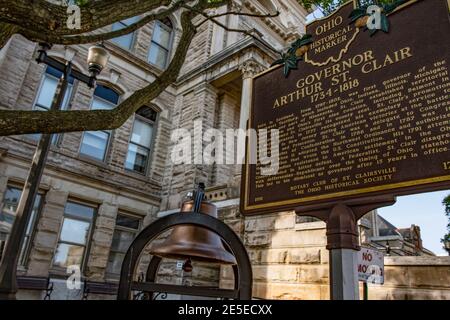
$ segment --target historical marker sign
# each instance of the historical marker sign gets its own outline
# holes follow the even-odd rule
[[[370,36],[370,31],[351,23],[349,17],[355,7],[351,1],[330,16],[307,26],[307,34],[311,34],[313,42],[296,70],[291,70],[286,78],[282,68],[274,68],[254,78],[252,105],[249,122],[251,129],[280,129],[279,172],[270,176],[261,175],[261,164],[244,166],[241,204],[243,212],[248,214],[292,209],[305,204],[315,204],[365,196],[388,194],[407,194],[450,187],[450,33],[449,12],[446,0],[423,0],[404,3],[389,14],[382,26],[389,32],[379,31]]]

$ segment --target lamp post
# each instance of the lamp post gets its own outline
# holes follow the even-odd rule
[[[20,198],[16,212],[16,216],[3,255],[0,266],[0,299],[15,299],[17,288],[16,272],[19,258],[24,239],[25,231],[33,209],[33,205],[38,191],[52,139],[53,134],[42,134],[31,163],[31,167]],[[69,77],[72,77],[86,84],[91,88],[95,87],[97,77],[106,65],[109,57],[108,53],[102,45],[95,45],[89,48],[87,61],[90,75],[88,76],[76,70],[72,70],[72,62],[63,63],[47,55],[47,51],[51,48],[51,44],[41,43],[36,62],[43,63],[56,69],[63,73],[62,77],[59,82],[50,110],[60,110],[66,93]]]

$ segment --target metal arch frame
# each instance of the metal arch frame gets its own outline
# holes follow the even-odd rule
[[[131,291],[136,290],[148,292],[162,292],[202,296],[219,297],[242,300],[250,300],[252,297],[252,272],[250,260],[243,244],[240,239],[230,227],[220,220],[205,214],[180,212],[159,219],[154,222],[141,231],[141,232],[132,243],[127,252],[123,261],[117,299],[120,300],[128,300],[132,298]],[[154,283],[161,258],[154,257],[151,261],[147,271],[146,282],[140,282],[132,281],[136,272],[138,259],[147,245],[165,231],[178,225],[191,225],[208,229],[220,236],[225,244],[236,258],[237,264],[233,268],[235,279],[235,289],[231,290],[215,288],[201,287],[189,287],[174,285],[166,285]]]

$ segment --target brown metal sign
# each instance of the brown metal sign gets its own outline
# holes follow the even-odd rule
[[[424,0],[420,1],[397,1],[398,6],[390,12],[385,10],[380,30],[365,29],[367,18],[354,19],[354,5],[351,1],[325,19],[314,22],[307,26],[306,33],[312,36],[307,52],[298,63],[298,69],[286,68],[273,68],[253,78],[253,93],[249,124],[250,129],[279,129],[279,170],[273,175],[261,175],[262,163],[244,165],[242,184],[241,208],[243,213],[252,214],[294,209],[304,205],[327,203],[378,195],[398,195],[450,188],[450,34],[449,11],[446,0]],[[256,141],[250,134],[246,154]]]

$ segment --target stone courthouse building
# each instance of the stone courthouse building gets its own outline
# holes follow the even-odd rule
[[[294,0],[236,0],[233,6],[252,13],[282,12],[279,17],[260,19],[243,16],[222,16],[219,20],[230,28],[250,30],[255,37],[227,31],[211,22],[202,24],[191,46],[179,79],[157,98],[145,105],[121,127],[112,131],[61,133],[54,138],[32,218],[29,222],[18,271],[21,279],[50,279],[54,286],[52,299],[114,299],[114,289],[110,292],[67,288],[68,266],[78,265],[86,283],[100,283],[113,288],[117,283],[124,253],[139,230],[160,217],[177,211],[185,195],[199,182],[206,182],[208,199],[218,205],[220,217],[236,231],[245,243],[253,265],[255,299],[329,299],[328,256],[324,223],[312,219],[298,218],[291,212],[244,218],[239,211],[240,166],[230,165],[174,165],[171,159],[171,133],[178,128],[192,130],[194,121],[202,121],[203,129],[245,128],[248,116],[251,77],[264,70],[277,58],[276,51],[281,51],[302,34],[308,12]],[[97,89],[91,90],[84,84],[71,81],[63,107],[67,110],[82,110],[112,108],[159,75],[171,59],[181,34],[179,15],[175,15],[166,20],[151,23],[131,34],[104,43],[111,55],[107,68],[100,75]],[[49,109],[60,75],[58,71],[35,62],[37,45],[15,35],[0,52],[0,109],[43,110]],[[374,290],[373,298],[450,298],[449,260],[435,258],[420,246],[412,245],[398,232],[393,255],[423,255],[421,262],[416,258],[393,257],[385,260],[389,270],[385,286]],[[15,211],[39,135],[0,137],[0,250],[4,245],[14,219]],[[164,282],[228,286],[233,282],[231,267],[195,266],[191,274],[184,273],[176,262],[167,262],[160,268],[159,277]],[[63,61],[72,61],[75,68],[88,74],[85,61],[88,45],[74,46],[54,46],[48,55]],[[360,222],[362,242],[367,243],[377,236],[373,245],[385,250],[387,240],[381,237],[376,226],[377,214],[372,212]],[[22,286],[18,298],[43,299],[45,292]],[[136,21],[137,17],[114,24],[108,28],[117,29]],[[221,14],[230,8],[223,7],[216,10]]]

